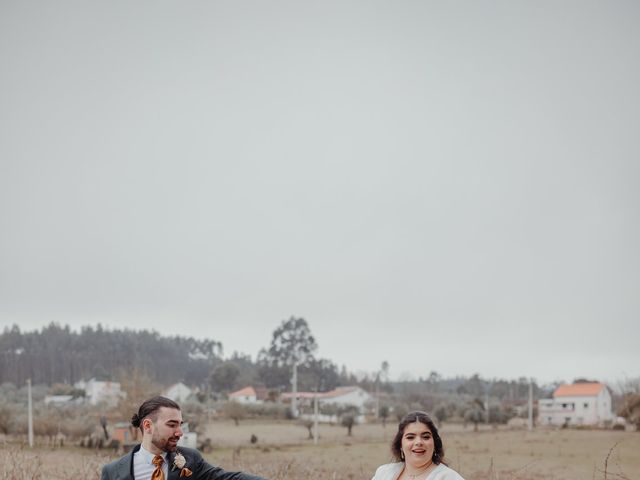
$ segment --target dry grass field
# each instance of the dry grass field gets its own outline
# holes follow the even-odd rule
[[[447,463],[469,480],[494,479],[604,479],[606,461],[607,478],[622,480],[627,479],[640,479],[640,434],[635,432],[588,430],[537,430],[533,432],[487,428],[474,432],[459,425],[445,425],[441,430],[445,447]],[[209,457],[226,468],[239,468],[257,472],[273,472],[271,478],[284,480],[310,477],[312,472],[331,479],[370,479],[378,465],[390,461],[389,443],[395,432],[395,426],[390,423],[385,430],[379,425],[360,425],[354,428],[353,437],[347,437],[345,427],[322,425],[320,429],[320,442],[315,446],[303,427],[288,423],[274,424],[247,423],[236,427],[231,424],[218,423],[211,426],[207,433],[218,447]],[[250,446],[249,439],[252,433],[258,437],[258,446]]]
[[[441,429],[448,463],[468,480],[530,480],[542,478],[552,480],[621,480],[640,479],[640,433],[631,432],[588,430],[537,430],[533,432],[486,429],[476,432],[457,425],[446,425]],[[204,455],[208,460],[230,470],[242,470],[262,475],[272,480],[294,480],[310,478],[337,480],[370,480],[377,466],[390,460],[389,442],[394,433],[394,426],[390,424],[386,429],[379,425],[358,425],[350,438],[343,427],[323,425],[320,430],[321,439],[317,446],[308,437],[306,428],[287,422],[244,422],[238,427],[226,422],[216,422],[208,427],[208,434],[213,440],[213,451]],[[64,479],[69,478],[98,479],[101,466],[116,456],[109,453],[73,448],[54,450],[21,448],[14,446],[2,446],[0,450],[0,478],[10,480]],[[253,446],[249,440],[253,433],[259,441]]]

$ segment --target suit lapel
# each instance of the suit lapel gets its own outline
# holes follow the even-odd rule
[[[117,478],[120,480],[134,480],[133,469],[133,461],[134,453],[140,448],[140,444],[132,449],[126,456],[122,457],[118,464],[117,471]]]
[[[168,479],[166,480],[178,480],[180,471],[178,468],[174,468],[174,463],[175,453],[170,451],[167,455],[168,469]]]

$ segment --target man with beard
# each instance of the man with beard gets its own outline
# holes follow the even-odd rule
[[[145,401],[131,420],[131,424],[142,431],[142,443],[134,448],[131,452],[117,460],[104,466],[102,470],[101,480],[177,480],[181,477],[193,477],[188,480],[266,480],[262,478],[240,472],[228,472],[205,461],[197,450],[184,447],[178,447],[177,443],[183,434],[182,429],[182,415],[179,405],[166,397],[156,396]]]

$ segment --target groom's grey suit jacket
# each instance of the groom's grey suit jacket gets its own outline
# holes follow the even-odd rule
[[[198,451],[190,448],[179,447],[178,450],[185,457],[186,463],[184,468],[188,468],[192,473],[191,477],[183,477],[182,480],[265,480],[264,478],[247,474],[240,472],[228,472],[219,467],[211,465],[204,460]],[[140,445],[137,445],[132,451],[119,459],[104,466],[102,470],[101,480],[135,480],[133,473],[133,457],[135,452],[139,450]],[[167,461],[169,468],[168,478],[165,480],[180,480],[180,469],[173,467],[174,453],[167,454]]]

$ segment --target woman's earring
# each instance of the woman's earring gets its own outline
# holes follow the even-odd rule
[[[401,450],[401,459],[403,460],[405,459],[403,450]]]

